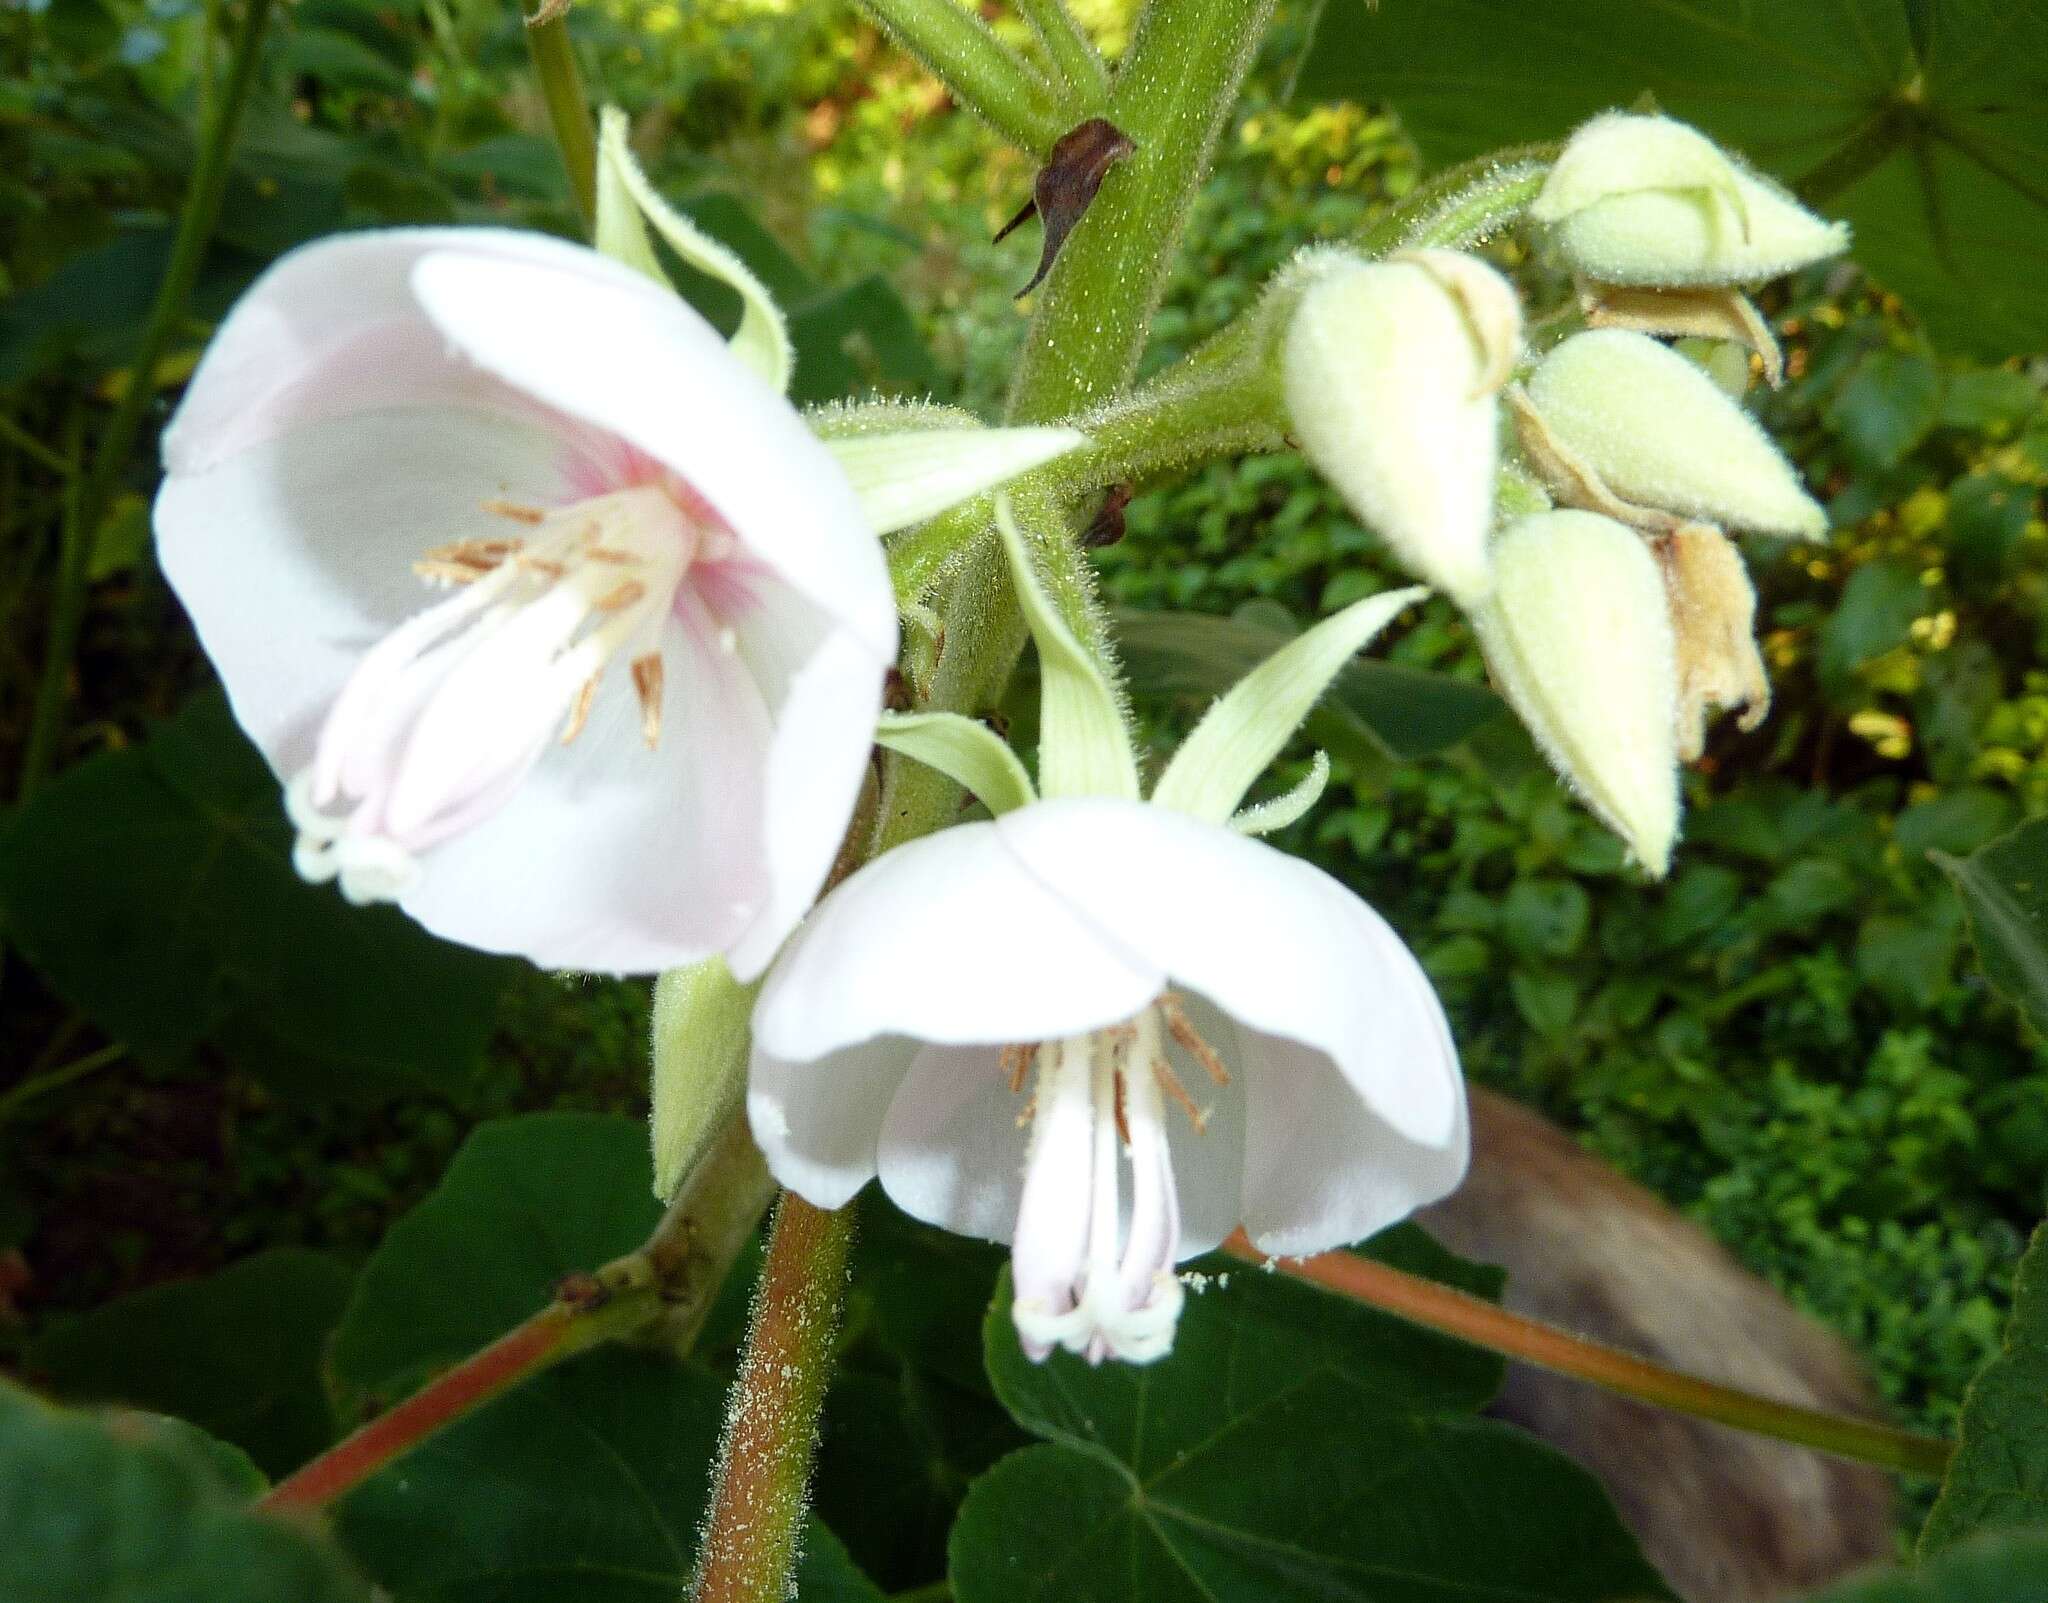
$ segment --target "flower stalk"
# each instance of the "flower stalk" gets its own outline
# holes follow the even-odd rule
[[[1000,40],[981,17],[951,0],[861,0],[862,6],[904,51],[924,65],[961,103],[1012,144],[1034,156],[1043,157],[1075,119],[1070,118],[1050,85]]]
[[[732,1395],[692,1597],[696,1603],[778,1603],[792,1595],[790,1575],[796,1560],[818,1422],[829,1380],[854,1224],[854,1208],[824,1211],[785,1191],[778,1206],[748,1333],[746,1351]]]
[[[587,227],[595,223],[597,146],[593,119],[569,32],[567,3],[546,5],[527,22],[526,33],[531,60],[580,216]]]
[[[1240,1233],[1224,1243],[1225,1251],[1467,1343],[1667,1410],[1902,1473],[1937,1478],[1943,1474],[1953,1450],[1949,1442],[1877,1423],[1778,1402],[1740,1389],[1675,1372],[1635,1356],[1524,1317],[1457,1290],[1347,1252],[1333,1252],[1303,1259],[1269,1259],[1255,1251]]]

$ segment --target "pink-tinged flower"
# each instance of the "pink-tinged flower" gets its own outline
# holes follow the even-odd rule
[[[899,1207],[946,1229],[1012,1244],[1018,1330],[1026,1348],[1146,1361],[1168,1350],[1182,1296],[1173,1265],[1213,1247],[1241,1222],[1262,1252],[1304,1255],[1364,1238],[1452,1190],[1466,1167],[1465,1107],[1454,1047],[1433,990],[1412,955],[1368,905],[1321,871],[1223,826],[1148,802],[1081,798],[1038,802],[901,847],[855,875],[822,903],[772,970],[755,1012],[749,1107],[754,1132],[777,1178],[819,1206],[839,1206],[875,1175]]]
[[[1414,957],[1368,905],[1324,873],[1249,837],[1301,817],[1322,789],[1327,763],[1286,796],[1241,810],[1244,794],[1350,657],[1420,590],[1365,599],[1297,638],[1218,701],[1141,801],[1133,753],[1106,679],[1045,599],[1014,527],[998,513],[1019,595],[1037,640],[1044,692],[1038,787],[986,725],[943,713],[883,720],[883,743],[955,775],[997,816],[898,847],[839,886],[795,935],[769,974],[754,1014],[748,1105],[753,1131],[777,1179],[821,1207],[838,1207],[874,1177],[906,1212],[953,1230],[1012,1244],[1016,1325],[1026,1351],[1152,1361],[1169,1350],[1183,1294],[1174,1265],[1211,1248],[1240,1223],[1263,1252],[1302,1255],[1364,1238],[1453,1189],[1465,1171],[1469,1135],[1457,1056],[1436,996]]]
[[[155,508],[161,559],[246,727],[287,787],[300,871],[362,901],[393,900],[437,935],[555,967],[649,972],[723,951],[740,973],[758,972],[817,892],[854,806],[896,637],[894,604],[876,532],[846,474],[769,380],[662,283],[591,250],[531,234],[465,227],[342,235],[294,252],[264,274],[219,329],[164,439],[167,477]]]

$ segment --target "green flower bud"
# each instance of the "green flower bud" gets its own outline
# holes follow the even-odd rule
[[[734,979],[721,957],[661,974],[655,986],[652,1026],[651,1136],[655,1193],[667,1202],[685,1182],[723,1125],[742,1101],[750,1047],[749,1017],[760,982],[744,986]]]
[[[1497,392],[1519,346],[1520,306],[1507,280],[1473,257],[1433,249],[1403,254],[1380,264],[1339,256],[1304,291],[1287,332],[1283,355],[1285,393],[1294,435],[1308,457],[1414,575],[1468,604],[1484,595],[1490,584],[1487,551],[1497,453]]]
[[[1575,273],[1604,283],[1635,286],[1734,285],[1772,278],[1843,252],[1849,245],[1848,226],[1813,215],[1780,187],[1741,165],[1698,131],[1666,117],[1606,112],[1580,127],[1567,143],[1528,215],[1546,228],[1554,250]]]
[[[1679,814],[1675,717],[1678,691],[1675,643],[1660,564],[1640,535],[1609,518],[1566,509],[1530,515],[1509,526],[1494,542],[1494,593],[1471,614],[1492,676],[1553,765],[1599,818],[1621,836],[1649,872],[1661,878],[1668,866]]]
[[[1648,336],[1624,330],[1595,330],[1567,339],[1539,364],[1527,382],[1527,394],[1555,445],[1625,501],[1734,528],[1812,539],[1827,533],[1826,512],[1804,491],[1796,472],[1754,420],[1696,365]]]

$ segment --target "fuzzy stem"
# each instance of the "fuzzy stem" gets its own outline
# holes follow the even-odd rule
[[[1355,236],[1356,247],[1374,258],[1413,248],[1470,249],[1520,220],[1541,190],[1561,147],[1553,143],[1508,148],[1479,157],[1434,176]]]
[[[47,772],[63,729],[65,693],[85,604],[92,545],[155,395],[157,368],[181,323],[221,207],[230,158],[257,69],[273,0],[248,0],[233,45],[229,75],[203,139],[165,269],[121,394],[68,513],[40,680],[18,785],[18,798],[29,795]]]
[[[1064,110],[1075,123],[1099,112],[1107,101],[1110,79],[1104,61],[1063,0],[1018,0],[1018,7],[1036,35],[1064,95]]]
[[[533,65],[579,213],[587,227],[594,226],[596,213],[596,149],[594,124],[568,28],[569,6],[564,2],[545,6],[527,22],[526,35]]]
[[[779,1603],[793,1595],[791,1576],[796,1561],[818,1421],[829,1379],[854,1227],[854,1208],[823,1211],[786,1192],[777,1210],[738,1378],[734,1386],[693,1593],[696,1603]]]
[[[862,6],[904,51],[930,71],[958,101],[1014,146],[1042,159],[1071,123],[1050,86],[993,33],[981,18],[953,0],[860,0]]]
[[[1952,1444],[1885,1425],[1778,1402],[1750,1392],[1676,1372],[1614,1348],[1576,1336],[1437,1283],[1343,1251],[1301,1259],[1269,1259],[1252,1247],[1241,1230],[1224,1243],[1225,1251],[1482,1348],[1674,1412],[1900,1472],[1937,1478],[1943,1474],[1952,1451]]]
[[[572,1276],[561,1285],[553,1302],[496,1341],[449,1369],[405,1401],[379,1416],[275,1486],[259,1503],[268,1509],[322,1507],[485,1403],[571,1356],[612,1340],[660,1328],[671,1347],[681,1350],[692,1340],[727,1272],[766,1207],[773,1186],[738,1113],[725,1126],[643,1247],[592,1274]]]

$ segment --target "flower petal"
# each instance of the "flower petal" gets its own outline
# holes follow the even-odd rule
[[[792,940],[768,978],[754,1017],[756,1046],[774,1056],[802,1063],[888,1033],[953,1045],[1033,1042],[1091,1030],[1132,1016],[1163,988],[1163,972],[1111,943],[1005,851],[992,823],[957,826],[896,849],[860,871],[828,896]],[[1005,817],[1020,820],[1039,809],[1029,806]]]
[[[442,333],[482,367],[547,404],[618,436],[674,469],[726,517],[751,555],[857,634],[875,657],[893,661],[897,639],[893,594],[880,547],[844,474],[792,407],[678,297],[626,268],[607,263],[608,277],[458,249],[430,253],[412,269],[413,289]]]
[[[749,1071],[747,1105],[751,1130],[776,1180],[821,1209],[842,1207],[877,1171],[877,1139],[887,1110],[918,1046],[898,1036],[867,1041],[813,1061],[792,1061],[762,1050],[757,1039]]]
[[[234,305],[207,348],[162,439],[166,469],[173,476],[207,470],[230,456],[301,425],[389,407],[485,406],[517,411],[529,404],[495,378],[454,355],[413,295],[410,273],[423,256],[452,248],[481,259],[529,263],[575,280],[638,282],[629,271],[586,249],[535,233],[487,228],[381,229],[337,236],[295,249],[266,270]]]
[[[435,599],[410,566],[427,548],[448,540],[504,534],[506,525],[480,503],[494,493],[519,500],[542,492],[554,481],[553,441],[532,422],[477,411],[428,409],[333,418],[260,440],[224,457],[196,451],[184,458],[211,464],[172,470],[153,510],[160,562],[225,684],[238,719],[283,779],[310,762],[316,727],[363,653],[393,627]]]
[[[1375,1114],[1412,1140],[1438,1145],[1452,1137],[1462,1096],[1454,1049],[1434,991],[1406,946],[1365,903],[1326,874],[1257,841],[1169,810],[1105,799],[1046,802],[1005,815],[989,825],[1021,864],[1107,941],[1202,993],[1240,1023],[1326,1052]]]
[[[582,734],[568,747],[549,750],[501,810],[431,850],[417,885],[400,899],[402,907],[433,933],[478,949],[521,954],[544,967],[608,973],[654,973],[723,951],[756,916],[767,895],[762,794],[770,721],[758,689],[736,655],[722,651],[703,621],[686,615],[665,625],[663,733],[655,751],[646,748],[631,678],[618,663],[604,675]]]
[[[1326,1054],[1284,1038],[1242,1030],[1240,1047],[1246,1054],[1249,1107],[1244,1152],[1243,1223],[1256,1248],[1272,1255],[1305,1255],[1363,1240],[1454,1190],[1468,1163],[1469,1133],[1462,1087],[1456,1099],[1454,1123],[1439,1141],[1413,1141],[1376,1114]]]
[[[1017,1221],[1031,1121],[1019,1117],[1033,1088],[1013,1092],[994,1046],[926,1046],[917,1053],[894,1095],[880,1129],[878,1164],[882,1185],[899,1207],[914,1217],[957,1233],[1008,1243]]]
[[[764,595],[737,630],[739,648],[771,708],[775,729],[767,755],[763,799],[768,896],[753,924],[727,955],[736,975],[745,981],[758,977],[814,901],[841,847],[866,774],[883,693],[887,662],[872,655],[866,643],[794,593]]]

